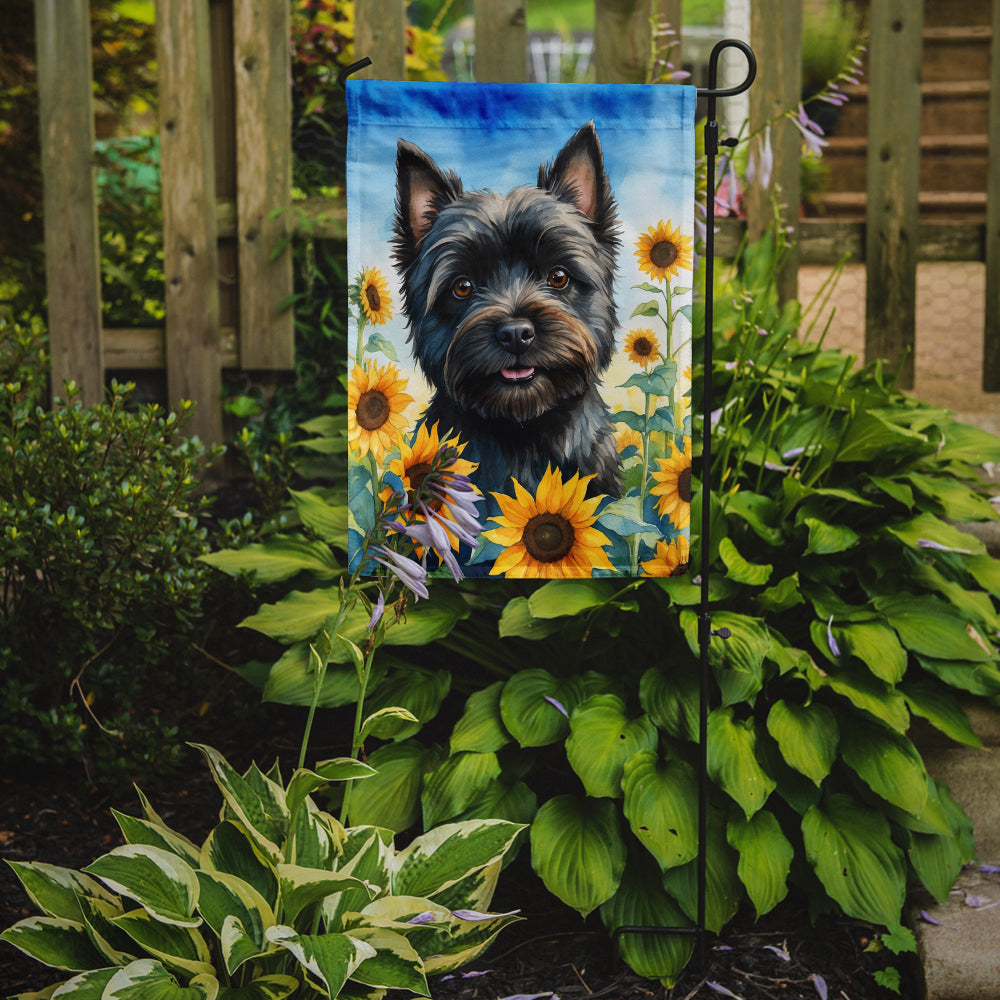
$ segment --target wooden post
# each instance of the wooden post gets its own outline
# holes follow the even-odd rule
[[[358,73],[371,79],[406,80],[405,59],[405,0],[355,0],[355,57],[359,59],[366,56],[372,59],[373,65]]]
[[[986,263],[985,320],[983,364],[983,390],[990,392],[1000,391],[1000,0],[994,0],[992,12],[991,73],[989,119],[989,139],[985,259]]]
[[[475,33],[475,52],[474,71],[475,79],[480,82],[523,82],[527,80],[527,38],[524,0],[475,0],[474,7]]]
[[[282,305],[294,291],[288,208],[291,202],[292,153],[289,124],[291,113],[290,42],[290,8],[287,0],[240,0],[233,7],[233,61],[236,87],[237,221],[240,283],[239,346],[242,369],[294,369],[294,317],[290,308]],[[276,248],[283,243],[285,247],[275,254]]]
[[[775,218],[774,205],[778,205],[779,226],[793,231],[788,235],[793,242],[777,279],[778,294],[782,301],[796,299],[798,292],[799,247],[800,165],[802,135],[794,124],[782,115],[789,110],[797,108],[801,98],[801,63],[802,7],[800,0],[759,0],[751,5],[751,39],[759,69],[755,83],[749,92],[750,124],[751,135],[773,119],[771,134],[774,167],[767,188],[761,187],[759,176],[746,195],[749,239],[756,240],[763,236]],[[727,131],[734,134],[740,123],[733,122]]]
[[[595,65],[597,81],[603,83],[646,83],[650,67],[650,57],[654,44],[653,32],[656,20],[668,20],[680,37],[680,0],[595,0]],[[676,68],[680,68],[678,59],[679,45],[673,59]]]
[[[75,381],[80,388],[80,400],[88,406],[100,402],[105,392],[101,330],[100,276],[93,124],[91,38],[88,0],[35,0],[42,168],[44,185],[44,221],[50,351],[52,356],[51,384],[53,395],[63,396],[63,381]]]
[[[168,397],[171,404],[185,398],[197,404],[191,431],[208,444],[223,441],[220,380],[218,265],[208,0],[160,0],[157,6],[156,34],[159,81],[161,159],[164,226],[164,265],[166,281],[166,342]]]
[[[907,0],[871,0],[870,19],[868,152],[867,157],[866,268],[867,272],[865,360],[885,359],[893,370],[900,368],[900,388],[913,387],[916,308],[916,268],[918,247],[922,29],[923,4]]]

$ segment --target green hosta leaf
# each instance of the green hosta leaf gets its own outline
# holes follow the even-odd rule
[[[938,461],[958,461],[977,466],[987,461],[994,462],[1000,461],[1000,446],[996,435],[983,429],[954,421],[949,421],[944,432],[944,442],[937,454]]]
[[[582,681],[577,676],[560,680],[544,669],[529,669],[517,673],[505,683],[500,700],[501,716],[505,727],[522,746],[544,746],[563,739],[569,731],[569,716],[583,698],[584,694]]]
[[[978,584],[995,597],[1000,597],[1000,559],[986,554],[964,559],[965,567],[972,575]]]
[[[907,737],[855,718],[851,720],[849,737],[841,741],[840,752],[845,762],[877,794],[906,812],[920,815],[927,798],[927,774],[919,754]]]
[[[283,918],[294,921],[304,908],[334,894],[350,889],[367,889],[361,880],[341,872],[325,871],[295,865],[279,864],[277,867],[281,897]]]
[[[296,512],[304,525],[325,541],[346,550],[347,540],[348,507],[341,504],[330,504],[321,495],[314,491],[304,491],[288,490]]]
[[[238,774],[218,752],[208,746],[193,744],[206,757],[215,780],[228,806],[249,832],[268,859],[275,863],[281,855],[278,847],[287,832],[288,815],[284,791],[279,785],[266,779],[257,783],[257,787],[247,778]]]
[[[859,413],[855,416],[843,438],[836,456],[836,462],[868,461],[879,458],[886,450],[898,446],[926,444],[926,438],[922,435],[890,422],[869,410]]]
[[[864,477],[877,488],[883,492],[896,502],[910,510],[914,504],[913,490],[903,482],[885,477],[868,475]]]
[[[289,647],[271,667],[263,684],[262,700],[289,705],[310,706],[316,696],[315,689],[316,675],[313,669],[309,642],[298,642]],[[354,666],[340,666],[331,662],[324,673],[316,707],[333,708],[356,702],[359,694],[359,682]],[[384,657],[376,657],[368,686],[377,685],[385,675],[386,666]],[[333,657],[346,656],[346,643],[338,642],[334,644]]]
[[[516,637],[534,640],[542,639],[561,630],[564,625],[556,620],[546,620],[537,618],[532,615],[527,597],[518,597],[509,601],[505,606],[501,615],[498,634],[501,638]]]
[[[366,717],[359,732],[360,739],[365,740],[370,736],[374,736],[379,739],[391,739],[398,735],[403,738],[418,731],[422,724],[420,719],[406,708],[394,706],[379,709]]]
[[[699,728],[699,680],[694,670],[688,670],[679,664],[668,673],[657,667],[651,667],[643,675],[640,682],[639,695],[640,705],[657,726],[676,739],[697,741]]]
[[[223,988],[219,994],[218,1000],[284,1000],[292,995],[299,986],[299,980],[287,975],[274,974],[260,977],[245,985],[238,987]]]
[[[7,861],[36,907],[46,915],[80,922],[83,917],[79,897],[89,896],[113,903],[116,899],[97,880],[74,870],[38,862]]]
[[[350,818],[352,825],[370,825],[400,832],[413,825],[420,816],[420,797],[425,773],[436,766],[439,758],[436,752],[414,741],[406,741],[381,747],[369,756],[369,762],[377,771],[376,775],[352,788],[350,803]]]
[[[495,753],[462,752],[451,756],[436,770],[426,776],[421,798],[425,829],[456,817],[471,805],[500,774],[501,769]]]
[[[723,695],[723,703],[728,706],[743,701],[751,701],[763,685],[763,665],[771,646],[770,634],[761,621],[746,615],[728,612],[717,612],[712,614],[712,627],[715,632],[726,627],[731,633],[727,639],[715,635],[709,644],[708,657]],[[680,620],[693,655],[700,656],[697,614],[686,610],[681,613]]]
[[[658,733],[655,725],[646,715],[630,720],[626,715],[624,702],[615,695],[593,695],[574,710],[570,722],[571,733],[566,742],[566,754],[570,765],[581,780],[588,796],[620,798],[623,766],[628,758],[638,750],[654,750],[658,741]]]
[[[826,706],[816,702],[805,706],[779,699],[773,705],[767,718],[767,729],[778,744],[783,758],[792,767],[809,778],[818,786],[830,772],[836,757],[839,733],[834,713]]]
[[[232,875],[249,884],[273,907],[277,904],[277,877],[272,864],[255,844],[244,826],[231,821],[224,821],[215,827],[201,848],[200,869],[211,872],[219,872]]]
[[[155,847],[171,852],[192,866],[197,866],[200,851],[198,847],[187,838],[161,824],[129,816],[112,809],[113,814],[127,842],[131,844],[143,844]]]
[[[351,975],[352,980],[369,986],[387,989],[403,989],[422,996],[430,996],[421,957],[402,934],[385,928],[360,926],[351,930],[351,936],[372,946],[375,950],[375,955],[365,960]]]
[[[623,811],[635,836],[656,860],[662,870],[687,863],[698,854],[697,781],[689,765],[677,760],[660,760],[654,750],[645,750],[635,754],[625,762],[622,784],[624,795]]]
[[[199,911],[211,928],[224,943],[224,927],[228,920],[239,921],[239,939],[249,939],[253,952],[234,961],[232,947],[224,949],[228,972],[232,975],[243,961],[260,953],[265,950],[264,930],[275,923],[275,917],[270,905],[251,885],[233,876],[222,873],[199,871],[198,876],[200,886]],[[230,929],[229,936],[234,934]]]
[[[897,632],[904,646],[918,654],[944,660],[965,660],[980,662],[996,659],[995,652],[975,628],[961,615],[935,597],[919,595],[887,595],[874,598],[874,604]]]
[[[734,495],[726,498],[725,509],[727,516],[735,516],[746,522],[757,535],[770,546],[777,547],[783,543],[784,538],[779,507],[772,498],[741,489]]]
[[[337,996],[344,985],[363,961],[375,957],[377,951],[370,945],[347,934],[337,933],[318,935],[299,935],[289,926],[278,925],[267,930],[267,937],[270,942],[289,951],[314,980],[321,984],[331,996]]]
[[[967,552],[973,555],[983,555],[986,551],[984,542],[929,513],[923,513],[903,523],[888,526],[886,530],[910,547],[916,549],[922,549],[921,542],[929,542],[951,549]]]
[[[805,600],[801,593],[798,572],[784,578],[775,585],[766,589],[754,598],[757,607],[764,613],[778,613],[789,609],[805,602]]]
[[[486,787],[472,804],[456,818],[460,820],[495,818],[502,819],[515,823],[527,825],[531,823],[537,811],[538,806],[536,794],[523,782],[519,781],[510,785],[501,780],[496,780]]]
[[[727,828],[727,841],[739,854],[737,872],[755,908],[758,919],[779,903],[788,894],[787,880],[795,850],[784,834],[775,816],[766,810],[761,810],[748,820],[739,816],[730,821]]]
[[[917,489],[921,493],[939,505],[944,516],[952,521],[958,521],[995,520],[996,513],[986,498],[978,494],[967,485],[950,476],[926,476],[912,471],[906,477]]]
[[[94,947],[83,924],[66,918],[35,916],[20,921],[0,933],[0,940],[7,942],[47,966],[68,971],[80,971],[105,966],[105,960]]]
[[[744,890],[737,873],[737,855],[727,844],[725,823],[722,815],[713,811],[708,818],[706,853],[706,888],[705,927],[717,934],[735,913],[744,895]],[[697,920],[698,900],[698,859],[663,873],[662,881],[665,889],[679,904],[686,915],[692,920]]]
[[[807,858],[827,892],[841,907],[848,916],[888,926],[899,923],[905,892],[905,867],[902,852],[892,841],[889,823],[881,813],[863,805],[848,795],[832,794],[822,803],[810,808],[803,819],[802,829]]]
[[[982,628],[988,634],[996,635],[1000,630],[1000,620],[991,595],[982,591],[970,589],[967,585],[957,583],[947,578],[933,566],[925,562],[913,568],[911,579],[915,585],[913,589],[931,591],[939,595],[957,611]]]
[[[494,752],[509,743],[511,738],[503,724],[500,709],[500,697],[503,686],[503,681],[498,681],[468,697],[463,715],[455,725],[451,736],[450,747],[452,754],[461,751]]]
[[[930,657],[918,656],[917,660],[923,669],[949,686],[977,695],[988,696],[1000,695],[1000,670],[992,663],[975,663],[968,661],[954,661],[940,660]]]
[[[860,537],[854,530],[847,526],[830,524],[815,518],[807,518],[803,519],[808,528],[808,542],[805,554],[828,555],[839,553],[845,551],[855,545]]]
[[[112,923],[123,931],[146,951],[172,969],[182,970],[186,975],[209,975],[213,973],[210,953],[202,935],[196,929],[162,923],[149,915],[145,910],[138,909],[113,918]]]
[[[724,537],[719,544],[719,554],[727,568],[728,577],[738,583],[753,586],[762,586],[767,583],[773,570],[773,565],[753,564],[747,561],[739,552],[730,538]]]
[[[578,580],[552,580],[544,584],[528,598],[529,609],[535,618],[548,619],[576,615],[594,608],[604,606],[615,594],[619,588],[614,581],[597,579],[582,579]]]
[[[396,855],[392,877],[392,893],[419,896],[433,899],[454,884],[480,870],[500,861],[512,845],[522,826],[500,820],[477,820],[443,825],[418,836],[402,851]]]
[[[394,671],[374,691],[366,702],[366,708],[372,712],[386,708],[402,708],[408,710],[419,722],[409,722],[401,720],[392,723],[384,722],[381,727],[380,738],[406,739],[416,734],[422,725],[436,716],[442,701],[450,689],[452,675],[446,670],[432,670],[413,667]]]
[[[899,692],[871,675],[867,670],[845,667],[825,676],[813,667],[806,676],[814,688],[825,687],[845,698],[858,708],[862,709],[899,732],[905,732],[909,724],[909,714],[902,696]]]
[[[216,1000],[219,994],[219,982],[210,974],[198,975],[185,987],[180,986],[174,976],[157,961],[148,959],[140,959],[117,971],[108,982],[102,995],[102,1000]]]
[[[581,799],[567,794],[548,799],[540,808],[532,825],[530,837],[532,865],[550,892],[585,916],[611,897],[618,888],[626,864],[626,847],[622,838],[615,804],[605,799]]]
[[[343,571],[326,543],[295,536],[274,535],[262,543],[252,543],[237,549],[216,551],[199,557],[203,561],[232,576],[249,575],[255,584],[267,584],[289,579],[300,573],[306,572],[322,580],[332,579]],[[346,540],[346,524],[344,534]]]
[[[904,682],[900,689],[911,712],[925,719],[950,738],[963,745],[976,748],[983,746],[982,741],[973,729],[969,718],[951,691],[930,680]]]
[[[164,923],[184,927],[196,927],[202,921],[195,913],[199,892],[198,880],[191,866],[171,852],[142,844],[129,844],[114,849],[88,866],[85,871],[98,877],[113,891],[136,901],[154,918]]]
[[[952,834],[930,834],[915,832],[910,834],[909,858],[912,865],[925,888],[942,904],[946,902],[964,862],[963,854],[957,838]]]
[[[612,933],[620,927],[684,927],[692,924],[675,901],[663,890],[655,867],[640,857],[630,858],[616,893],[600,907],[600,915],[607,930]],[[638,975],[657,980],[670,988],[690,960],[694,947],[694,935],[669,934],[625,933],[619,939],[620,955]]]
[[[756,750],[757,737],[753,717],[740,722],[733,718],[733,708],[713,709],[708,718],[708,773],[712,780],[738,803],[748,818],[760,809],[777,784],[766,773],[757,761]]]
[[[897,684],[906,672],[907,654],[893,630],[877,622],[860,622],[833,626],[832,631],[842,651],[861,659],[875,676],[891,685]]]

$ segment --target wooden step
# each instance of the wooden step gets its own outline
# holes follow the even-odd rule
[[[926,83],[963,80],[988,80],[990,75],[990,51],[992,32],[990,25],[964,26],[942,26],[925,28],[923,35],[923,52],[921,64],[921,78]]]
[[[986,203],[986,193],[973,192],[919,192],[919,213],[922,220],[943,220],[982,223],[985,217]],[[860,220],[864,220],[866,216],[867,196],[863,191],[849,192],[830,192],[817,196],[815,200],[825,217]]]

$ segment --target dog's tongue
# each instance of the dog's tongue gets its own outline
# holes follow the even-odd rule
[[[530,378],[534,373],[535,369],[531,366],[526,368],[505,368],[501,370],[502,376],[507,380],[515,381]]]

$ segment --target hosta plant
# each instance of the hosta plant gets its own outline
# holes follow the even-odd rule
[[[296,770],[286,785],[275,767],[266,773],[254,765],[241,775],[215,750],[201,746],[224,802],[220,820],[200,846],[167,826],[141,794],[142,819],[115,813],[126,841],[79,872],[42,863],[12,862],[11,866],[41,913],[7,928],[0,938],[68,976],[58,987],[31,996],[89,1000],[275,1000],[286,997],[381,998],[392,988],[428,997],[427,975],[453,969],[476,957],[517,914],[487,912],[502,862],[522,827],[500,820],[446,824],[397,850],[391,831],[373,826],[346,827],[317,807],[311,795],[330,782],[369,779],[374,770],[353,758],[339,758]]]

